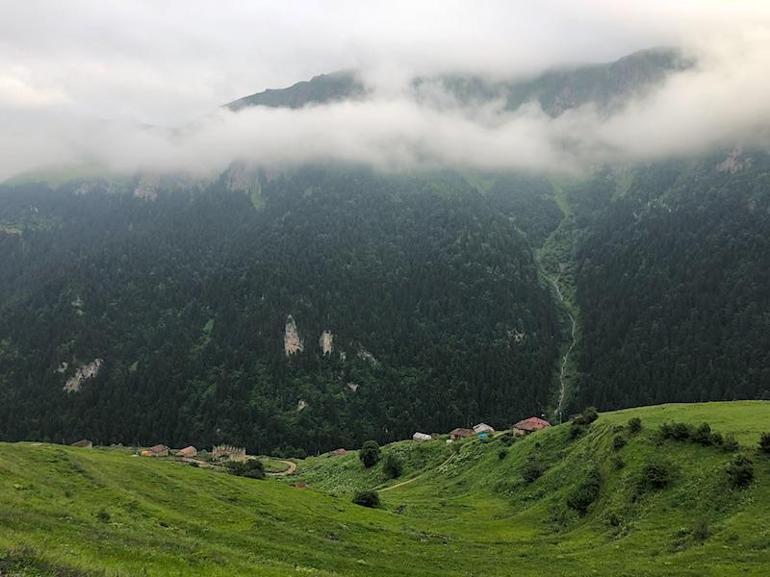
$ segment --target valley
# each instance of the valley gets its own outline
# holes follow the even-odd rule
[[[402,441],[382,448],[384,454],[397,454],[405,463],[401,479],[387,479],[380,465],[364,470],[354,450],[338,457],[325,455],[297,461],[296,474],[259,481],[152,458],[132,457],[131,450],[118,448],[81,449],[37,443],[0,444],[0,509],[4,530],[0,536],[0,568],[5,574],[23,576],[84,575],[283,575],[295,573],[320,576],[515,575],[549,575],[665,576],[764,576],[769,562],[770,457],[754,449],[760,434],[770,421],[770,402],[738,402],[650,407],[604,414],[577,438],[571,438],[569,423],[512,441],[504,434],[484,443],[475,438],[448,445],[442,440],[424,442]],[[731,489],[724,471],[734,454],[722,448],[660,438],[659,425],[675,421],[695,426],[708,421],[713,431],[734,435],[754,463],[754,479],[747,489]],[[583,514],[565,505],[594,465],[600,469],[600,490]],[[660,458],[661,447],[672,480],[660,489],[640,489],[644,467]],[[371,510],[349,502],[353,492],[379,486],[383,506]],[[542,464],[542,473],[530,482],[521,476],[534,459]],[[641,432],[632,432],[627,422],[634,417],[641,419]],[[628,440],[622,448],[613,448],[617,435]]]

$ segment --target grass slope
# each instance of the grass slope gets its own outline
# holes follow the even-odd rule
[[[339,457],[316,457],[300,463],[299,474],[285,479],[256,481],[161,460],[133,457],[123,450],[85,449],[27,443],[0,445],[0,575],[273,575],[492,576],[521,575],[694,576],[766,575],[770,564],[770,458],[754,451],[760,430],[770,429],[770,402],[743,402],[649,407],[603,415],[584,436],[571,440],[567,424],[512,442],[504,436],[483,444],[476,439],[448,445],[442,441],[393,444],[382,451],[399,453],[406,466],[401,480],[387,480],[380,465],[363,472],[355,452]],[[733,455],[713,447],[658,439],[657,425],[666,420],[711,424],[716,431],[735,433],[755,463],[755,482],[745,490],[730,489],[723,469]],[[565,505],[568,499],[596,466],[602,475],[598,497],[583,517]],[[646,463],[663,458],[673,472],[673,482],[663,490],[638,492],[637,482]],[[384,508],[375,510],[354,506],[348,498],[356,489],[393,486],[381,492]],[[529,484],[522,479],[522,469],[533,459],[544,468],[542,476]],[[642,433],[615,430],[634,415],[643,419]],[[620,434],[628,443],[617,451],[613,439]],[[290,486],[300,480],[308,484],[307,490]]]

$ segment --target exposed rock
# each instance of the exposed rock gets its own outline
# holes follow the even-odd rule
[[[353,392],[356,392],[359,387],[359,385],[355,383],[351,382],[348,382],[346,385],[349,390]]]
[[[301,399],[300,399],[297,404],[297,411],[299,412],[303,410],[309,406],[307,402],[305,400]]]
[[[735,146],[725,159],[716,166],[717,171],[722,172],[727,172],[733,174],[751,166],[751,158],[741,158],[743,151],[741,146]]]
[[[332,353],[333,349],[333,334],[328,330],[324,330],[321,334],[319,341],[319,345],[321,349],[323,355],[327,355]]]
[[[523,331],[519,331],[518,329],[511,329],[507,331],[508,337],[512,339],[516,344],[521,343],[525,339],[526,335]]]
[[[284,343],[284,348],[286,356],[288,357],[295,353],[303,351],[304,349],[303,343],[299,336],[297,326],[295,321],[291,315],[288,315],[285,326]]]
[[[102,365],[103,361],[100,357],[90,363],[82,365],[76,369],[75,374],[67,380],[63,388],[67,393],[78,392],[84,382],[97,376]]]
[[[357,353],[359,358],[368,362],[373,365],[378,365],[379,363],[372,353],[363,348]]]

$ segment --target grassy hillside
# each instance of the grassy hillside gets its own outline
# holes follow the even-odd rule
[[[504,434],[484,444],[475,439],[449,445],[442,440],[419,444],[404,442],[384,447],[383,453],[398,452],[406,465],[401,479],[387,480],[379,465],[364,473],[354,452],[340,457],[317,457],[300,462],[299,473],[291,478],[256,481],[166,461],[134,457],[127,450],[83,449],[32,443],[0,444],[0,573],[15,575],[399,575],[522,575],[693,576],[766,575],[770,560],[770,457],[755,450],[760,430],[770,429],[770,401],[649,407],[604,415],[576,439],[566,424],[516,441]],[[731,489],[724,468],[735,455],[721,448],[660,438],[657,425],[667,420],[711,424],[713,430],[735,434],[754,463],[755,481],[746,489]],[[348,496],[357,489],[381,486],[382,509],[366,509],[352,504]],[[646,466],[661,463],[672,476],[667,486],[655,489],[644,483]],[[570,505],[598,474],[598,492],[582,513]],[[529,483],[521,476],[534,462],[543,474]],[[626,425],[630,417],[642,418],[642,432],[633,434]],[[615,449],[615,437],[622,437],[628,444]],[[303,489],[289,485],[300,480],[309,486]]]

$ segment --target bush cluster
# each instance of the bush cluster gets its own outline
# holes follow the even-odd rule
[[[532,483],[542,476],[545,471],[545,466],[538,458],[530,457],[524,464],[521,471],[522,479],[528,483]]]
[[[585,479],[576,487],[571,491],[567,498],[567,506],[577,512],[581,515],[585,515],[591,504],[593,504],[599,495],[601,484],[601,474],[597,466],[591,468]]]
[[[365,468],[371,468],[379,462],[381,454],[380,452],[380,448],[377,442],[373,440],[369,440],[364,442],[359,454],[359,459]]]
[[[573,418],[571,423],[570,432],[570,439],[576,439],[586,432],[591,423],[593,423],[598,417],[598,413],[595,407],[587,407],[584,411]]]
[[[392,479],[400,477],[403,472],[403,462],[400,457],[391,453],[385,457],[383,465],[383,470],[388,477]]]
[[[638,417],[634,417],[628,420],[628,429],[630,433],[635,434],[641,432],[642,428],[642,420]]]
[[[727,466],[726,471],[731,486],[735,488],[744,488],[750,485],[753,480],[754,476],[753,462],[746,455],[737,454]]]
[[[264,464],[259,459],[249,459],[245,461],[228,461],[225,465],[229,473],[240,476],[257,479],[262,479],[265,477]]]
[[[677,422],[665,422],[660,427],[660,434],[663,439],[670,439],[678,441],[691,441],[706,446],[714,446],[723,448],[726,452],[734,452],[741,448],[733,434],[730,433],[723,437],[721,433],[712,430],[708,423],[703,423],[696,427],[693,427],[685,423]]]
[[[770,432],[766,432],[761,435],[759,443],[759,450],[765,453],[770,454]]]
[[[366,490],[362,491],[359,491],[353,496],[352,503],[362,506],[372,508],[378,508],[380,505],[380,501],[379,494],[373,490]]]
[[[656,491],[664,489],[670,485],[673,480],[674,474],[674,469],[673,465],[659,458],[656,458],[646,463],[642,469],[641,474],[637,481],[637,493],[641,494],[650,491]]]

